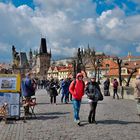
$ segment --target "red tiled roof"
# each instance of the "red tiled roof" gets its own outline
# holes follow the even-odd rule
[[[102,63],[101,69],[106,69],[107,68],[106,65],[109,65],[109,68],[118,68],[118,64],[112,60],[103,60]]]
[[[136,68],[140,68],[140,60],[136,61],[128,61],[123,64],[122,67],[125,67],[131,69]]]
[[[107,75],[112,76],[118,76],[119,74],[119,73],[118,69],[110,69]]]

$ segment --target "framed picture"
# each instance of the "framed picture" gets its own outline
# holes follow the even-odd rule
[[[18,111],[20,111],[19,106],[20,105],[12,104],[10,106],[10,116],[19,116],[20,112]]]
[[[13,74],[0,74],[0,92],[20,92],[20,83],[21,81],[20,76],[18,73],[17,75]]]

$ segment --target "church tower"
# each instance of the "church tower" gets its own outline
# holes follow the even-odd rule
[[[42,77],[47,77],[47,73],[50,66],[51,58],[51,53],[49,53],[47,52],[47,48],[46,39],[45,38],[41,38],[40,48],[39,49],[39,53],[37,55],[37,62],[38,74]]]

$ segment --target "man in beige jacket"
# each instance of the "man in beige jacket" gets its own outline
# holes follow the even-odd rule
[[[136,93],[137,107],[137,115],[139,115],[140,117],[140,75],[137,75],[136,78],[136,88],[137,92]]]
[[[136,84],[135,82],[136,88],[136,92],[137,90],[136,94],[136,98],[140,98],[140,75],[137,75],[136,78]]]

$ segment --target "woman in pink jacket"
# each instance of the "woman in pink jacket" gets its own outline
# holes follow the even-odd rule
[[[80,73],[78,73],[76,77],[76,80],[73,80],[70,85],[69,90],[72,95],[73,101],[72,99],[73,104],[74,114],[74,120],[79,126],[80,124],[80,119],[79,114],[81,103],[82,96],[84,95],[84,91],[85,85],[83,79],[83,75]]]

